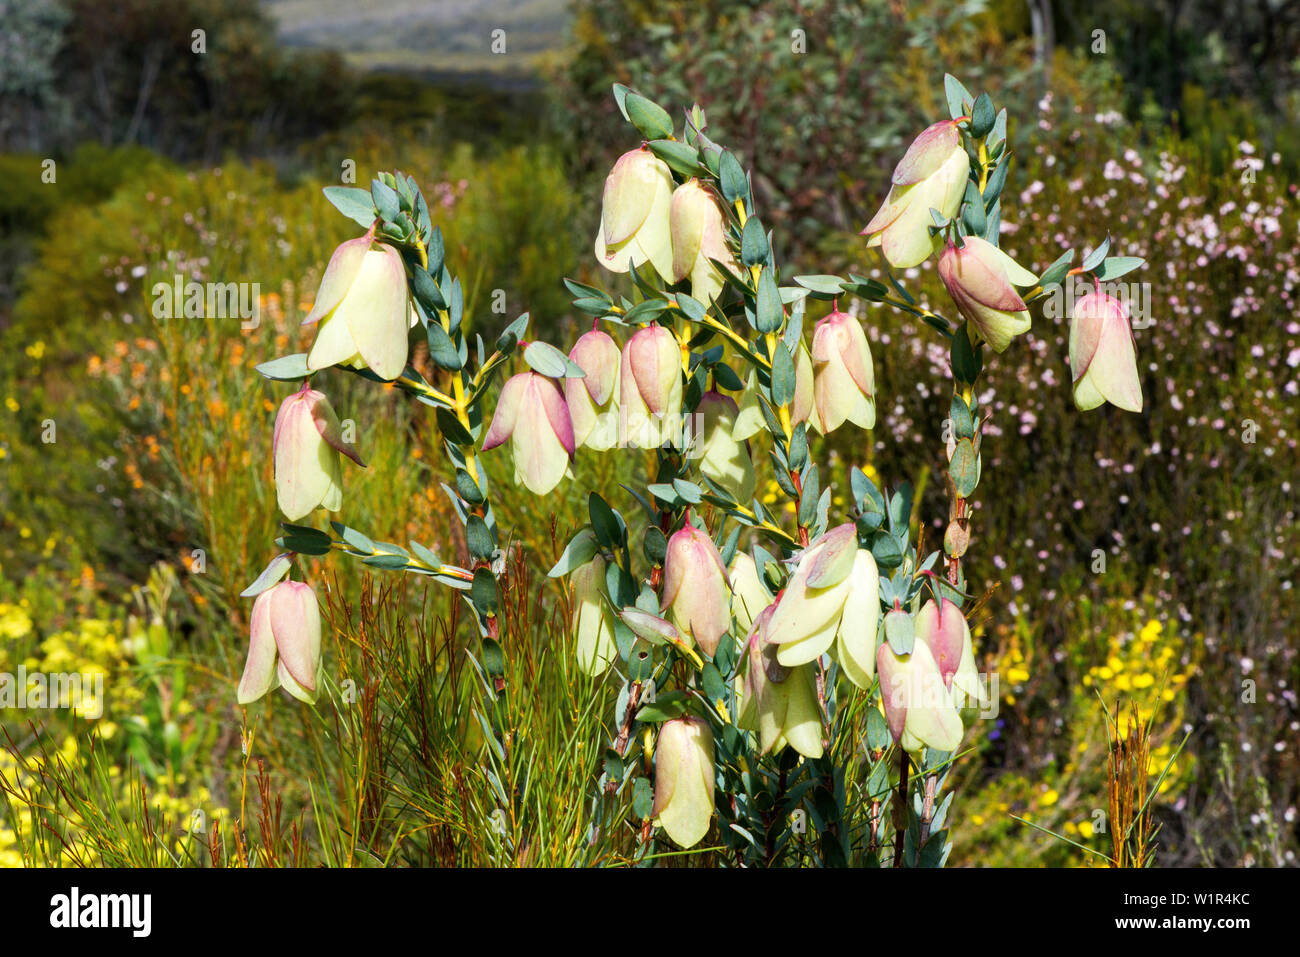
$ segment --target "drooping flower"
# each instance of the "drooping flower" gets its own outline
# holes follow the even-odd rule
[[[768,638],[768,628],[777,607],[767,606],[749,632],[741,672],[743,676],[737,726],[758,732],[763,753],[782,750],[787,743],[803,756],[814,759],[823,755],[821,714],[816,695],[814,665],[808,664],[787,668],[777,660],[776,647]]]
[[[586,674],[596,676],[602,674],[618,654],[614,636],[614,623],[612,611],[603,599],[606,563],[598,553],[587,563],[574,570],[569,577],[574,590],[574,611],[572,627],[576,643],[576,657],[579,668]]]
[[[940,668],[926,642],[915,639],[910,654],[898,656],[887,641],[881,642],[877,654],[877,667],[886,722],[896,742],[907,752],[914,753],[925,747],[943,751],[953,751],[959,746],[964,730],[961,719]]]
[[[1140,412],[1144,406],[1136,360],[1136,349],[1127,310],[1121,301],[1097,290],[1085,294],[1075,304],[1070,334],[1069,349],[1074,399],[1079,410],[1087,411],[1107,402],[1127,411]]]
[[[816,660],[821,654],[831,652],[852,684],[864,689],[871,687],[875,663],[874,653],[879,613],[879,578],[872,553],[858,549],[855,524],[847,522],[828,531],[805,548],[798,566],[778,602],[768,632],[769,640],[778,645],[777,659],[783,666],[792,667]]]
[[[720,639],[730,628],[730,592],[726,572],[716,548],[707,534],[688,522],[669,538],[664,565],[662,611],[671,610],[673,620],[683,635],[689,635],[710,657],[716,653]]]
[[[894,171],[890,190],[881,208],[862,232],[868,239],[867,246],[880,246],[888,262],[896,268],[908,268],[918,265],[936,251],[941,240],[930,235],[931,207],[951,219],[959,209],[969,174],[969,160],[962,144],[956,121],[949,120],[934,124],[921,133],[908,149]]]
[[[981,699],[981,687],[975,661],[971,634],[967,621],[956,604],[944,597],[938,604],[932,599],[927,601],[917,613],[914,624],[915,639],[924,643],[929,647],[947,689],[953,693],[955,705],[965,702],[976,703]]]
[[[324,394],[305,386],[286,398],[277,413],[273,436],[273,462],[278,505],[289,522],[298,522],[319,506],[337,512],[342,506],[342,477],[339,453],[346,455],[359,465],[364,465],[354,448],[344,441],[338,417]]]
[[[624,445],[639,448],[655,448],[665,444],[679,444],[682,440],[682,405],[684,392],[681,347],[673,333],[663,326],[652,324],[634,333],[625,346],[620,361],[620,438]]]
[[[373,228],[363,236],[343,243],[334,252],[324,274],[314,305],[302,324],[321,323],[307,359],[307,368],[314,371],[336,365],[368,368],[382,379],[393,380],[405,370],[408,356],[408,331],[412,308],[409,296],[406,272],[400,253],[393,246],[373,243]]]
[[[1019,265],[998,247],[978,237],[966,236],[961,249],[951,244],[946,247],[938,262],[938,273],[960,313],[980,339],[986,340],[996,352],[1004,352],[1013,337],[1029,330],[1031,322],[1027,306],[1014,287],[1036,285],[1037,277]]]
[[[722,214],[713,195],[693,177],[675,189],[670,206],[670,224],[673,259],[673,282],[679,282],[690,277],[692,297],[706,305],[718,296],[725,284],[724,277],[710,260],[721,262],[734,274],[740,271],[725,240],[725,226]]]
[[[648,148],[643,147],[623,154],[615,164],[604,185],[601,222],[595,242],[595,254],[601,265],[612,271],[625,273],[633,266],[639,268],[648,261],[663,279],[671,281],[673,256],[669,217],[674,182],[667,165],[651,153]]]
[[[585,378],[568,378],[564,380],[565,397],[573,425],[575,444],[599,451],[606,451],[617,446],[619,434],[619,383],[621,356],[617,343],[606,333],[594,329],[579,337],[568,357],[584,371]]]
[[[661,726],[655,756],[655,782],[652,815],[655,825],[662,828],[679,847],[688,848],[698,843],[708,832],[714,810],[714,748],[712,731],[705,720],[690,714],[664,722]]]
[[[731,612],[739,625],[739,633],[748,634],[762,611],[773,603],[774,598],[763,582],[754,560],[749,553],[737,550],[728,571],[728,576],[732,591]]]
[[[693,421],[699,433],[692,436],[692,456],[698,456],[701,472],[716,484],[730,493],[736,501],[746,505],[752,500],[756,483],[753,464],[746,444],[734,438],[734,426],[738,411],[736,403],[731,398],[711,389],[702,396]]]
[[[321,623],[317,599],[311,587],[303,582],[283,581],[258,595],[252,608],[249,652],[237,693],[238,704],[245,705],[257,700],[278,685],[300,700],[310,704],[317,699],[321,667]]]
[[[575,451],[573,427],[565,400],[553,380],[532,371],[514,375],[503,386],[491,424],[482,446],[485,452],[511,440],[515,481],[538,495],[545,495],[555,488],[567,472]]]
[[[814,373],[814,403],[817,414],[813,423],[822,433],[829,433],[848,420],[865,429],[873,429],[875,422],[874,369],[867,340],[861,325],[854,317],[836,310],[819,321],[814,332],[811,355]]]

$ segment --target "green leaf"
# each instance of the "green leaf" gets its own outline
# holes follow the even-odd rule
[[[523,355],[525,362],[536,372],[547,377],[557,379],[565,377],[568,371],[569,362],[566,356],[558,349],[548,343],[538,341],[534,341],[525,348]]]
[[[754,216],[748,219],[742,231],[741,252],[742,263],[746,266],[759,266],[766,263],[770,249],[768,240],[762,224],[758,217]]]
[[[377,217],[374,203],[369,191],[358,187],[331,186],[323,188],[323,193],[329,202],[345,216],[364,227],[369,228]]]
[[[469,446],[474,444],[474,440],[471,434],[454,414],[446,409],[439,407],[436,411],[436,422],[444,438],[456,446]]]
[[[399,196],[394,189],[378,180],[373,180],[371,187],[371,195],[374,201],[374,207],[385,220],[392,221],[397,219],[401,211]]]
[[[784,312],[779,291],[772,269],[763,269],[758,280],[755,309],[755,329],[761,334],[775,333],[779,330],[784,319]]]
[[[1126,257],[1107,257],[1095,271],[1095,275],[1098,280],[1103,282],[1117,279],[1145,265],[1146,261],[1142,258],[1125,256]]]
[[[957,495],[963,498],[969,497],[977,485],[979,476],[978,457],[971,439],[962,437],[957,443],[948,468],[955,485]]]
[[[688,701],[686,693],[681,691],[670,691],[657,696],[655,700],[641,706],[636,715],[636,720],[643,723],[660,723],[671,720],[681,716],[685,712]]]
[[[952,337],[950,355],[952,370],[955,377],[959,382],[970,384],[975,382],[982,367],[982,359],[970,341],[966,323],[964,322]]]
[[[476,610],[483,616],[495,615],[499,606],[499,599],[496,581],[489,569],[485,567],[481,567],[474,572],[470,593],[470,599]]]
[[[508,354],[513,351],[519,340],[526,331],[529,319],[529,313],[524,313],[515,319],[498,338],[495,345],[497,351]]]
[[[798,508],[798,520],[800,525],[806,527],[812,526],[816,519],[818,500],[820,496],[819,469],[814,465],[807,470],[802,480],[802,491]]]
[[[914,621],[912,616],[905,611],[896,609],[886,614],[884,620],[885,637],[894,653],[898,655],[911,655],[915,640]]]
[[[816,274],[816,275],[795,276],[793,281],[800,286],[808,290],[812,297],[826,301],[842,296],[845,292],[844,281],[841,277],[833,275]],[[881,293],[885,293],[885,287],[881,285]]]
[[[950,118],[955,120],[963,116],[968,115],[970,107],[974,100],[973,96],[962,83],[950,74],[945,74],[944,80],[945,94],[950,114]]]
[[[977,186],[974,182],[968,180],[962,214],[962,220],[969,235],[983,236],[986,226],[986,214],[985,207]]]
[[[331,522],[332,526],[345,544],[357,551],[367,553],[374,553],[376,549],[372,540],[360,532],[336,522]]]
[[[952,430],[952,434],[958,438],[973,438],[974,432],[974,419],[971,411],[965,400],[960,395],[954,394],[950,406],[950,423]]]
[[[698,176],[701,172],[696,149],[680,141],[664,139],[651,140],[648,145],[652,152],[666,163],[672,169],[688,177]]]
[[[897,540],[890,533],[883,531],[876,531],[871,540],[871,551],[877,562],[882,567],[891,568],[901,566],[903,559],[903,554]]]
[[[1074,250],[1068,249],[1038,278],[1038,285],[1045,289],[1058,285],[1063,281],[1068,273],[1074,257]]]
[[[734,205],[737,199],[747,198],[749,191],[748,182],[743,169],[735,157],[730,151],[724,150],[721,155],[718,170],[720,186],[723,197],[729,205]]]
[[[689,504],[697,504],[702,500],[703,494],[698,485],[676,477],[671,484],[678,497]]]
[[[665,562],[667,542],[665,535],[658,526],[650,525],[646,529],[643,541],[643,553],[648,561],[653,565],[661,565]]]
[[[775,344],[772,360],[771,383],[772,401],[779,406],[791,404],[795,393],[796,381],[795,367],[790,353],[783,342],[778,340]]]
[[[267,590],[280,581],[288,572],[292,565],[292,560],[286,552],[274,557],[266,567],[253,582],[240,593],[240,597],[253,597]]]
[[[452,340],[438,321],[432,320],[428,323],[426,334],[430,355],[435,364],[441,368],[456,371],[462,368],[461,355]]]
[[[623,104],[627,118],[647,140],[660,140],[670,138],[673,133],[673,125],[669,114],[656,103],[639,94],[628,91],[625,96]]]
[[[547,573],[549,578],[557,578],[566,576],[576,569],[590,562],[599,551],[599,546],[591,528],[583,526],[572,538],[555,564]]]
[[[1085,257],[1081,265],[1081,269],[1085,272],[1091,272],[1101,266],[1108,253],[1110,245],[1110,238],[1109,234],[1104,241]]]
[[[986,93],[981,93],[974,102],[971,114],[970,129],[971,135],[977,139],[987,136],[992,131],[996,118],[996,111],[990,96]]]
[[[306,367],[307,353],[299,353],[267,361],[256,366],[256,370],[266,378],[279,381],[293,381],[303,379],[314,373]]]
[[[477,561],[491,561],[495,548],[492,535],[483,518],[477,515],[471,515],[466,525],[466,532],[467,546],[471,557]]]
[[[406,568],[410,561],[406,556],[387,553],[380,553],[363,558],[363,564],[384,570],[397,570]]]
[[[642,820],[648,819],[652,813],[654,798],[653,788],[649,780],[645,777],[638,777],[633,786],[632,810],[635,816]]]
[[[626,527],[617,514],[597,492],[589,493],[589,513],[593,530],[599,543],[609,549],[621,547],[625,542]]]

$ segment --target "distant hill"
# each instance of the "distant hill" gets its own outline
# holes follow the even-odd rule
[[[563,48],[569,24],[568,0],[262,0],[278,24],[280,38],[286,45],[339,50],[353,65],[369,69],[414,71],[438,75],[476,77],[509,86],[530,82],[540,56]],[[493,33],[504,30],[505,53],[492,52]]]

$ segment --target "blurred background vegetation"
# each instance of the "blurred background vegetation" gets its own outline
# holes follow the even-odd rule
[[[237,832],[269,863],[615,863],[625,847],[613,834],[593,857],[579,812],[598,772],[617,685],[578,678],[565,651],[563,589],[537,581],[584,515],[587,488],[611,489],[644,464],[634,457],[581,458],[576,477],[544,504],[505,487],[502,457],[488,457],[522,556],[509,586],[508,668],[524,677],[502,705],[517,736],[508,754],[486,753],[473,721],[472,629],[448,594],[313,561],[310,577],[329,606],[331,680],[365,687],[372,706],[310,711],[281,698],[249,710],[258,741],[248,762],[234,692],[246,646],[248,603],[237,594],[275,552],[269,429],[282,391],[253,373],[255,363],[305,345],[300,327],[331,249],[354,230],[319,194],[352,163],[362,185],[380,168],[402,168],[424,186],[484,338],[527,309],[541,338],[564,345],[578,328],[559,276],[591,280],[600,183],[613,158],[632,145],[608,89],[622,81],[679,110],[699,100],[718,139],[756,170],[755,190],[788,273],[873,273],[857,232],[876,210],[896,158],[918,128],[942,115],[945,70],[1009,107],[1015,164],[1005,206],[1003,247],[1040,272],[1067,246],[1091,247],[1106,222],[1121,253],[1146,256],[1153,325],[1136,333],[1147,408],[1142,416],[1072,408],[1064,324],[1036,317],[1034,332],[994,363],[987,396],[989,491],[979,502],[968,576],[994,593],[976,625],[985,669],[1000,674],[1001,714],[972,731],[954,814],[956,864],[1084,864],[1108,850],[1105,706],[1154,716],[1153,777],[1174,760],[1158,791],[1160,863],[1294,865],[1300,837],[1296,490],[1300,332],[1296,181],[1300,178],[1300,2],[947,2],[698,0],[508,0],[438,4],[308,0],[0,0],[0,669],[99,671],[107,675],[105,717],[0,711],[0,864],[231,862]],[[393,394],[335,375],[326,386],[342,416],[355,419],[368,470],[349,474],[344,520],[375,537],[457,550],[432,426]],[[936,436],[946,412],[946,354],[914,322],[865,309],[879,383],[878,426],[867,443],[838,433],[819,450],[843,472],[857,463],[882,485],[917,484],[931,541],[944,514]],[[262,324],[247,331],[234,319],[155,320],[150,289],[175,278],[259,283]],[[935,304],[944,301],[928,264],[910,278]]]

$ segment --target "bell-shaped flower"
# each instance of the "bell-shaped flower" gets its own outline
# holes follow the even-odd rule
[[[806,548],[778,603],[767,634],[778,647],[777,658],[782,665],[792,667],[816,660],[823,653],[832,653],[851,682],[859,688],[870,688],[874,673],[874,653],[879,612],[879,578],[872,553],[858,549],[855,524],[847,523],[829,530]]]
[[[651,814],[655,825],[664,829],[670,838],[681,848],[689,848],[698,843],[708,832],[714,810],[714,745],[712,731],[705,720],[690,714],[664,722],[661,727],[655,754],[655,774],[654,797]]]
[[[339,453],[346,455],[359,465],[365,466],[355,450],[344,441],[338,417],[324,394],[305,385],[300,391],[286,397],[277,414],[273,436],[274,473],[278,505],[288,521],[298,522],[319,506],[337,512],[342,506],[342,483]]]
[[[907,752],[914,753],[925,747],[950,752],[959,746],[964,730],[960,715],[929,645],[923,640],[915,640],[909,655],[897,655],[887,641],[881,642],[877,654],[877,667],[886,722],[896,742]]]
[[[672,331],[658,324],[651,324],[635,333],[625,345],[620,362],[619,404],[620,438],[625,447],[655,448],[665,444],[677,445],[682,442],[682,405],[684,393],[681,346]]]
[[[975,661],[971,634],[967,621],[956,604],[945,597],[939,603],[929,599],[917,613],[914,624],[915,639],[924,643],[929,647],[946,687],[953,695],[955,704],[962,706],[966,703],[973,705],[981,700],[980,680]]]
[[[246,665],[237,690],[238,704],[245,705],[257,700],[279,684],[300,701],[315,703],[320,685],[321,665],[321,620],[316,596],[309,584],[293,581],[282,581],[257,596],[251,613],[250,644]]]
[[[1127,411],[1140,412],[1144,406],[1137,366],[1135,344],[1127,310],[1120,300],[1096,290],[1086,294],[1075,302],[1069,342],[1070,363],[1073,377],[1073,395],[1078,408],[1085,412],[1108,402]]]
[[[801,339],[794,357],[795,371],[795,390],[791,405],[791,421],[793,426],[806,421],[810,427],[821,430],[814,398],[815,394],[814,386],[815,378],[813,362],[807,347]],[[750,371],[732,435],[738,441],[746,441],[765,429],[766,424],[759,402],[756,372]]]
[[[814,665],[808,664],[787,668],[776,659],[776,647],[767,637],[768,627],[777,607],[770,606],[762,612],[749,633],[741,669],[742,679],[737,726],[758,732],[762,752],[781,751],[787,743],[800,754],[812,760],[823,755],[821,712],[817,700]]]
[[[606,451],[617,446],[619,437],[619,384],[621,356],[617,343],[607,333],[594,329],[579,337],[568,357],[584,371],[585,378],[565,378],[564,383],[565,396],[573,426],[575,444],[599,451]]]
[[[875,422],[874,368],[866,336],[859,321],[853,317],[837,310],[820,320],[815,327],[811,355],[814,374],[813,392],[816,415],[813,424],[824,434],[833,431],[847,420],[865,429],[873,429]]]
[[[666,164],[651,153],[648,148],[643,147],[623,154],[608,175],[604,186],[601,221],[595,243],[595,254],[601,265],[612,271],[626,273],[632,265],[639,269],[648,261],[665,281],[672,275],[673,255],[669,218],[673,188],[672,176]]]
[[[774,598],[763,582],[755,562],[749,553],[737,550],[728,571],[728,577],[732,591],[731,612],[739,625],[738,633],[748,634],[762,611],[774,603]]]
[[[692,297],[706,305],[719,295],[725,284],[724,277],[710,260],[721,262],[734,274],[740,271],[725,240],[725,225],[722,213],[713,194],[692,178],[676,188],[671,201],[670,220],[673,260],[673,282],[680,282],[689,277]]]
[[[1037,282],[1037,277],[1019,265],[998,247],[978,237],[968,236],[963,239],[964,246],[947,245],[938,262],[938,273],[960,313],[980,339],[987,341],[992,349],[1000,353],[1006,349],[1013,337],[1029,330],[1031,322],[1027,307],[1015,287],[1034,286]]]
[[[692,457],[698,457],[701,472],[742,504],[748,504],[753,498],[756,483],[753,464],[746,444],[734,438],[734,427],[738,409],[733,399],[711,389],[703,395],[692,419],[693,424],[690,451]]]
[[[408,357],[408,325],[412,309],[409,297],[406,271],[400,254],[393,246],[373,243],[373,229],[363,237],[345,242],[336,249],[326,269],[312,309],[302,324],[320,323],[316,338],[308,355],[307,368],[313,371],[337,365],[369,369],[382,379],[393,380],[405,370]]]
[[[545,495],[555,488],[568,471],[575,452],[573,427],[565,400],[554,381],[535,372],[525,372],[513,376],[503,386],[493,418],[482,447],[486,452],[510,440],[514,464],[514,480],[535,494]]]
[[[579,668],[583,673],[594,676],[602,674],[618,654],[614,636],[614,624],[613,613],[603,598],[605,583],[606,562],[598,553],[587,563],[577,568],[569,576],[573,589],[574,606],[572,628],[576,643],[576,657]]]
[[[966,189],[969,172],[969,159],[962,144],[956,121],[942,121],[929,127],[916,138],[894,170],[891,188],[881,208],[862,232],[868,239],[867,246],[880,246],[889,263],[896,268],[909,268],[918,265],[938,249],[941,240],[930,234],[932,207],[950,220],[957,212]]]
[[[683,635],[689,635],[710,657],[716,653],[721,638],[728,630],[731,623],[729,585],[725,569],[714,543],[706,533],[688,522],[668,540],[664,565],[662,610],[671,612],[674,622]]]

